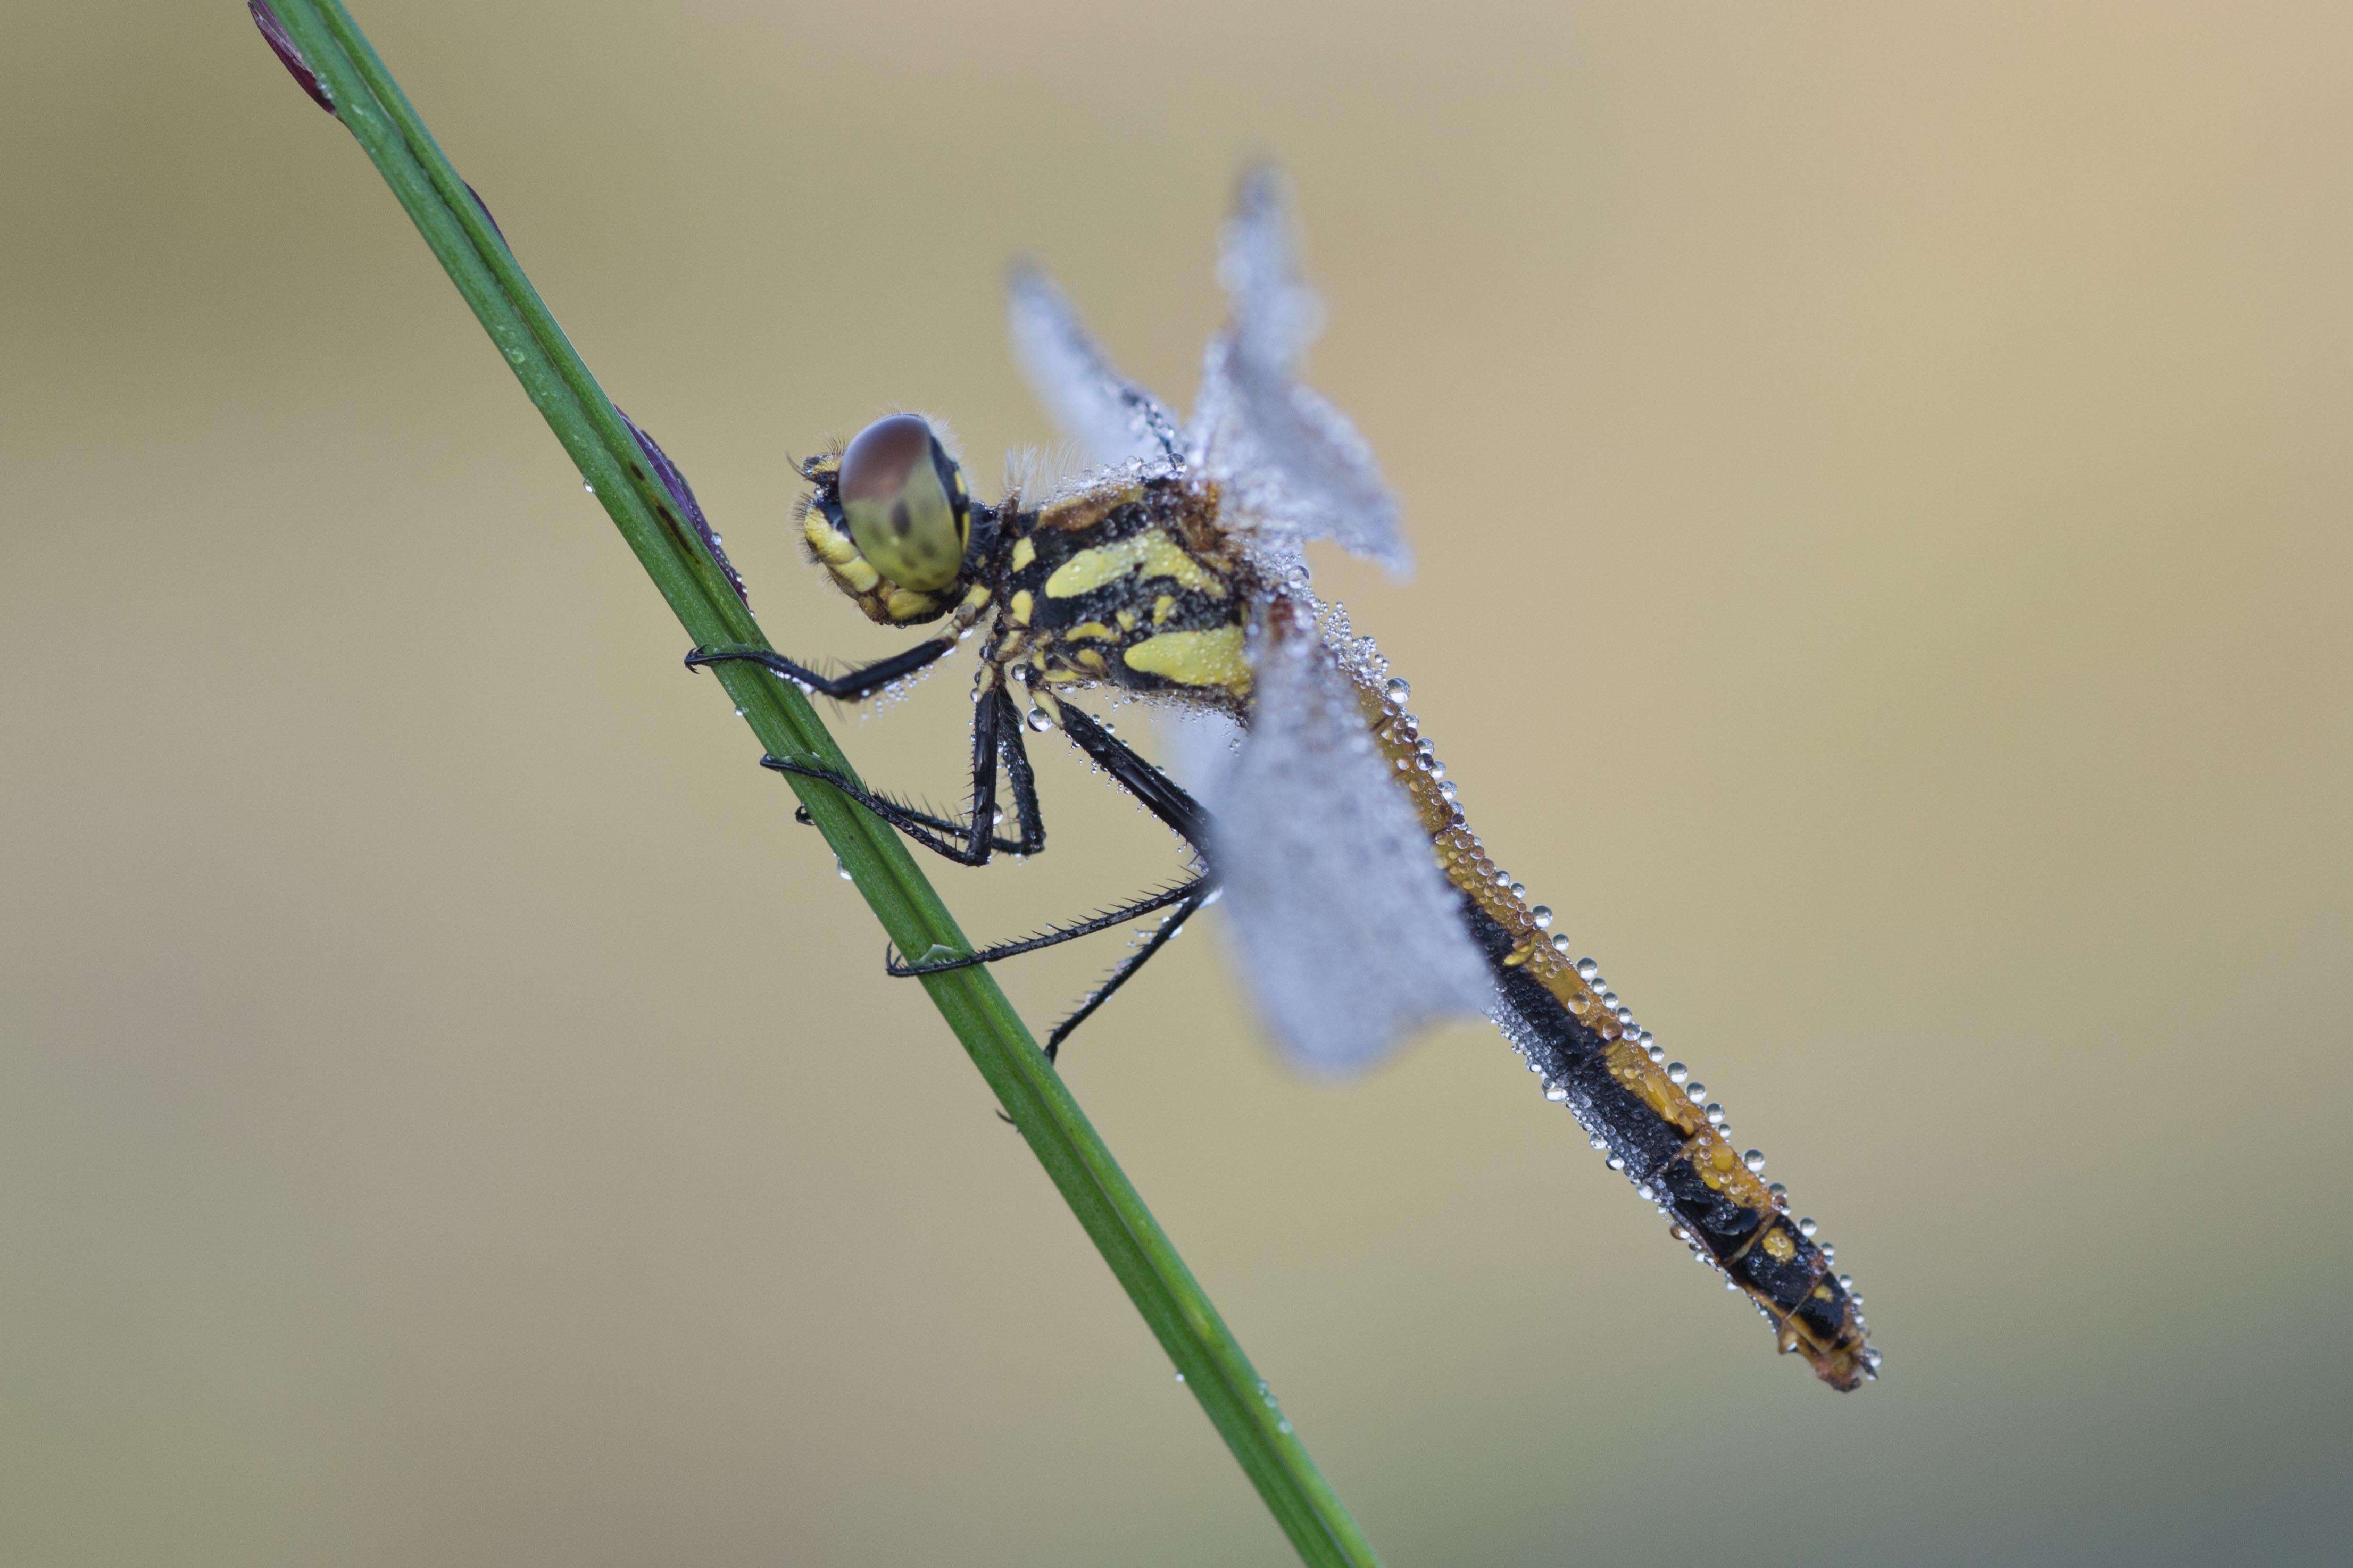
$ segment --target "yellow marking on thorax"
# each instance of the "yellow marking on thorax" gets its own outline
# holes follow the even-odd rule
[[[1108,640],[1113,639],[1117,634],[1100,621],[1088,621],[1069,628],[1061,634],[1064,640],[1069,641],[1094,639]]]
[[[1138,618],[1134,611],[1123,608],[1117,611],[1114,617],[1121,631],[1133,631],[1138,624]]]
[[[1173,595],[1162,595],[1155,599],[1153,609],[1153,623],[1155,626],[1165,624],[1176,609],[1176,601]],[[1127,614],[1122,611],[1123,616]]]
[[[1077,552],[1059,565],[1044,584],[1048,597],[1065,598],[1086,594],[1140,569],[1146,577],[1166,577],[1187,588],[1219,597],[1227,596],[1226,584],[1207,571],[1163,531],[1153,529],[1113,543]]]
[[[1013,595],[1009,602],[1011,617],[1018,623],[1025,626],[1029,624],[1034,605],[1033,595],[1027,590],[1019,590]]]
[[[1244,654],[1242,629],[1236,625],[1208,629],[1162,633],[1127,648],[1122,657],[1129,668],[1184,685],[1222,689],[1240,696],[1250,689],[1251,671]]]
[[[1010,557],[1010,570],[1017,572],[1025,569],[1035,562],[1037,552],[1034,540],[1026,536],[1015,542]]]

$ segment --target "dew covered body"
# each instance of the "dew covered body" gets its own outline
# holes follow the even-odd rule
[[[1037,698],[1106,685],[1140,697],[1194,703],[1241,718],[1249,700],[1252,675],[1245,649],[1246,619],[1262,589],[1248,554],[1220,524],[1218,489],[1179,479],[1155,478],[1082,488],[1032,509],[1011,500],[995,508],[976,507],[974,552],[962,596],[904,594],[880,581],[862,559],[848,552],[838,492],[839,455],[827,454],[804,467],[817,487],[803,523],[813,553],[876,619],[905,625],[953,616],[957,632],[985,627],[982,682],[1029,688]]]
[[[801,531],[810,555],[871,620],[887,625],[947,624],[929,643],[838,679],[763,654],[779,673],[847,700],[876,694],[966,642],[977,643],[972,806],[961,822],[933,816],[818,772],[929,848],[976,866],[1000,849],[1034,854],[1045,842],[1022,732],[1060,730],[1192,847],[1193,879],[1113,912],[986,950],[931,961],[933,968],[993,962],[1165,910],[1162,924],[1048,1037],[1048,1054],[1212,897],[1223,893],[1240,970],[1271,1036],[1309,1070],[1355,1071],[1437,1021],[1483,1013],[1672,1232],[1770,1321],[1780,1350],[1803,1355],[1824,1382],[1843,1391],[1877,1373],[1859,1301],[1810,1219],[1792,1219],[1785,1191],[1761,1179],[1762,1154],[1734,1148],[1720,1108],[1664,1051],[1486,851],[1379,652],[1311,590],[1301,542],[1325,538],[1402,573],[1409,558],[1372,455],[1345,419],[1295,379],[1317,310],[1296,272],[1288,213],[1270,175],[1245,181],[1219,271],[1235,307],[1229,330],[1211,343],[1198,409],[1187,426],[1112,368],[1056,289],[1034,272],[1015,275],[1014,343],[1043,399],[1101,467],[1037,501],[978,502],[932,426],[911,415],[877,420],[845,448],[807,460]],[[1223,715],[1240,728],[1227,765],[1197,800],[1085,711],[1094,692]],[[1019,838],[1004,839],[995,802],[1000,762],[1014,788]]]
[[[1497,996],[1490,1015],[1542,1082],[1547,1100],[1567,1106],[1609,1164],[1670,1218],[1671,1232],[1749,1297],[1774,1327],[1780,1350],[1803,1354],[1825,1383],[1850,1391],[1877,1370],[1858,1300],[1811,1235],[1813,1222],[1790,1218],[1786,1194],[1757,1173],[1762,1159],[1736,1149],[1721,1128],[1722,1111],[1694,1092],[1701,1089],[1601,984],[1590,960],[1572,961],[1546,908],[1532,906],[1470,828],[1414,717],[1365,670],[1358,683],[1366,721],[1429,830],[1438,864],[1461,898],[1463,921],[1494,977]]]

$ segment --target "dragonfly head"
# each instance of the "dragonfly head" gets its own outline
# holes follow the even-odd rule
[[[816,488],[800,514],[803,536],[812,556],[870,617],[883,624],[908,625],[935,619],[956,603],[964,588],[976,510],[961,469],[927,421],[917,416],[900,413],[870,424],[839,452],[811,459],[801,468]]]

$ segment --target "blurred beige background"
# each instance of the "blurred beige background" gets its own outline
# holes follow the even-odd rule
[[[1050,433],[1003,353],[996,287],[1009,254],[1041,250],[1128,368],[1182,400],[1216,315],[1212,240],[1232,169],[1265,151],[1293,171],[1332,322],[1314,372],[1385,455],[1424,560],[1409,588],[1336,562],[1326,576],[1406,673],[1479,827],[1770,1158],[1867,1292],[1888,1375],[1852,1398],[1828,1394],[1682,1253],[1486,1031],[1461,1029],[1355,1088],[1299,1084],[1252,1039],[1209,937],[1184,943],[1074,1043],[1066,1074],[1393,1564],[2337,1563],[2353,1525],[2348,1210],[2353,320],[2351,24],[2330,5],[1378,6],[1347,19],[1271,0],[1136,9],[436,0],[359,13],[596,370],[691,472],[787,650],[850,657],[890,648],[796,559],[788,458],[900,402],[951,416],[982,480]],[[710,682],[681,672],[681,636],[354,145],[286,80],[234,3],[27,8],[0,60],[0,1558],[17,1563],[1283,1563],[1282,1541],[936,1016],[879,971],[882,940]],[[1060,751],[1042,764],[1057,851],[1023,868],[938,875],[970,931],[1006,933],[1162,875],[1167,841]],[[842,733],[869,776],[954,797],[963,673]],[[1115,942],[1009,965],[1007,986],[1043,1023],[1115,955]],[[1572,767],[1568,728],[1601,715],[1623,763]]]

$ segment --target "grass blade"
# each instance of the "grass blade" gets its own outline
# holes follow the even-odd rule
[[[254,17],[290,71],[359,142],[696,645],[768,647],[756,621],[702,540],[687,510],[558,327],[480,201],[446,158],[394,79],[339,0],[250,0]],[[976,966],[924,978],[923,984],[1305,1563],[1362,1568],[1378,1562],[1211,1304],[986,970]],[[790,784],[900,952],[971,949],[897,834],[823,784],[792,776]],[[717,666],[718,679],[765,750],[850,773],[849,764],[801,691],[744,664]]]

